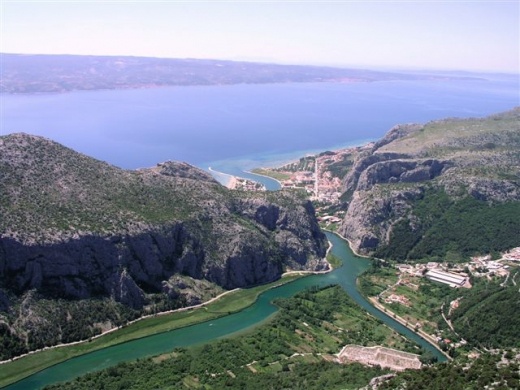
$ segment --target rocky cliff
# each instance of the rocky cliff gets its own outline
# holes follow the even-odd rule
[[[47,139],[23,134],[0,136],[0,275],[0,310],[8,310],[10,297],[14,299],[32,289],[45,298],[84,299],[94,297],[108,297],[133,308],[142,308],[155,293],[177,298],[182,291],[183,284],[178,277],[204,280],[226,289],[249,286],[275,280],[287,269],[317,270],[327,266],[322,260],[326,250],[326,241],[316,222],[312,205],[306,200],[287,193],[250,193],[227,190],[206,173],[185,163],[166,162],[149,169],[126,171],[75,152]],[[191,303],[202,297],[190,296]]]
[[[370,149],[358,154],[355,163],[343,180],[344,199],[348,200],[348,209],[339,231],[350,240],[357,251],[367,254],[378,254],[382,247],[400,244],[391,240],[397,237],[397,227],[409,237],[414,236],[414,242],[407,244],[410,251],[429,233],[428,229],[436,223],[430,220],[435,213],[423,207],[419,210],[418,205],[425,202],[426,196],[439,198],[441,193],[446,195],[442,204],[444,208],[435,215],[443,219],[460,199],[470,198],[480,202],[471,207],[475,209],[507,204],[515,213],[520,197],[520,108],[511,111],[481,119],[448,119],[421,125],[417,124],[396,126]]]

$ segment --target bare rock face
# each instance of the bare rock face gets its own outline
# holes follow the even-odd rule
[[[410,209],[410,203],[417,199],[419,199],[423,192],[423,187],[419,187],[406,190],[395,190],[385,194],[374,194],[369,191],[356,191],[351,201],[343,223],[341,226],[341,234],[349,239],[356,251],[367,254],[377,249],[380,244],[388,242],[389,234],[394,223],[401,217],[407,215]]]
[[[378,162],[368,166],[361,174],[358,180],[357,186],[357,190],[368,190],[377,184],[394,183],[414,183],[431,180],[440,175],[444,170],[449,168],[452,164],[448,161],[441,161],[434,159],[421,160],[413,159],[393,159],[385,161]]]
[[[422,198],[427,189],[436,189],[455,199],[467,196],[490,203],[520,200],[520,159],[517,152],[520,142],[520,108],[508,112],[481,119],[457,120],[459,119],[437,121],[424,125],[400,125],[391,129],[385,137],[374,144],[373,148],[360,154],[344,180],[344,198],[349,200],[347,212],[338,232],[350,240],[355,250],[365,254],[370,254],[383,245],[388,244],[393,226],[404,218],[414,224],[413,208],[416,201]]]
[[[350,195],[352,195],[357,188],[358,182],[361,176],[366,169],[371,166],[375,164],[380,162],[387,161],[395,159],[405,158],[408,156],[394,153],[382,153],[374,154],[374,148],[370,151],[364,152],[354,163],[353,169],[346,175],[343,181],[344,185],[344,192]]]
[[[2,289],[18,296],[31,289],[46,297],[80,299],[92,297],[110,297],[133,308],[145,306],[147,294],[165,292],[165,282],[175,275],[184,275],[195,279],[208,281],[227,289],[250,286],[275,280],[287,269],[313,270],[322,268],[327,245],[324,234],[319,230],[311,203],[288,193],[249,193],[228,191],[205,172],[184,163],[166,162],[153,168],[134,171],[125,171],[82,155],[46,139],[22,134],[0,137],[1,203],[0,244],[0,306],[5,307],[9,304]],[[198,299],[194,296],[189,299],[193,302]]]

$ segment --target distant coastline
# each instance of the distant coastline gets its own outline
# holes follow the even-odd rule
[[[272,188],[267,187],[268,190],[280,190],[283,186],[282,182],[274,177],[253,171],[259,169],[268,169],[279,168],[295,162],[304,157],[313,157],[318,155],[327,151],[337,152],[354,148],[364,147],[377,139],[371,138],[366,139],[359,139],[342,144],[318,149],[308,150],[309,149],[302,150],[270,156],[270,159],[258,160],[256,166],[253,159],[249,160],[239,159],[234,164],[232,160],[225,161],[226,166],[219,169],[213,168],[213,164],[206,169],[213,175],[213,177],[223,185],[232,189],[236,187],[236,181],[243,180],[255,181],[265,185],[266,183],[255,179],[254,177],[264,178],[275,183],[276,188]],[[236,171],[242,172],[253,177],[249,177],[234,173],[225,173],[226,168]],[[214,164],[219,165],[223,161],[215,161]]]
[[[282,183],[278,180],[270,176],[265,175],[253,172],[249,171],[243,171],[249,174],[263,177],[276,181],[280,187],[280,188],[282,187]]]
[[[108,90],[210,85],[267,84],[280,83],[351,83],[387,81],[454,80],[483,80],[482,75],[477,73],[451,75],[444,72],[432,72],[386,71],[366,69],[323,66],[294,65],[209,59],[162,58],[127,56],[63,55],[46,54],[28,55],[9,53],[2,53],[2,62],[3,82],[0,88],[0,93],[17,94],[52,93],[62,93],[80,90]],[[27,72],[17,72],[21,67]]]

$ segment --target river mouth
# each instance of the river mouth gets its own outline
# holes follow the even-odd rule
[[[178,347],[187,347],[238,334],[263,323],[278,310],[271,302],[277,298],[288,298],[309,287],[323,287],[334,284],[340,285],[355,302],[368,312],[410,340],[415,342],[427,351],[431,351],[440,361],[445,361],[446,357],[432,345],[418,335],[370,304],[357,290],[356,278],[370,267],[370,260],[355,256],[349,247],[347,242],[334,233],[326,232],[327,237],[332,244],[332,253],[343,261],[343,265],[329,273],[312,275],[266,291],[260,295],[254,304],[239,312],[198,324],[129,341],[82,355],[57,364],[6,387],[7,390],[18,390],[37,389],[53,383],[71,380],[81,375],[113,366],[121,362],[167,353]]]

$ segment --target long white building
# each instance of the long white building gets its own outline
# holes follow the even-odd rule
[[[467,277],[460,275],[439,270],[435,269],[430,269],[425,275],[428,279],[450,285],[452,287],[462,287],[466,283]]]

